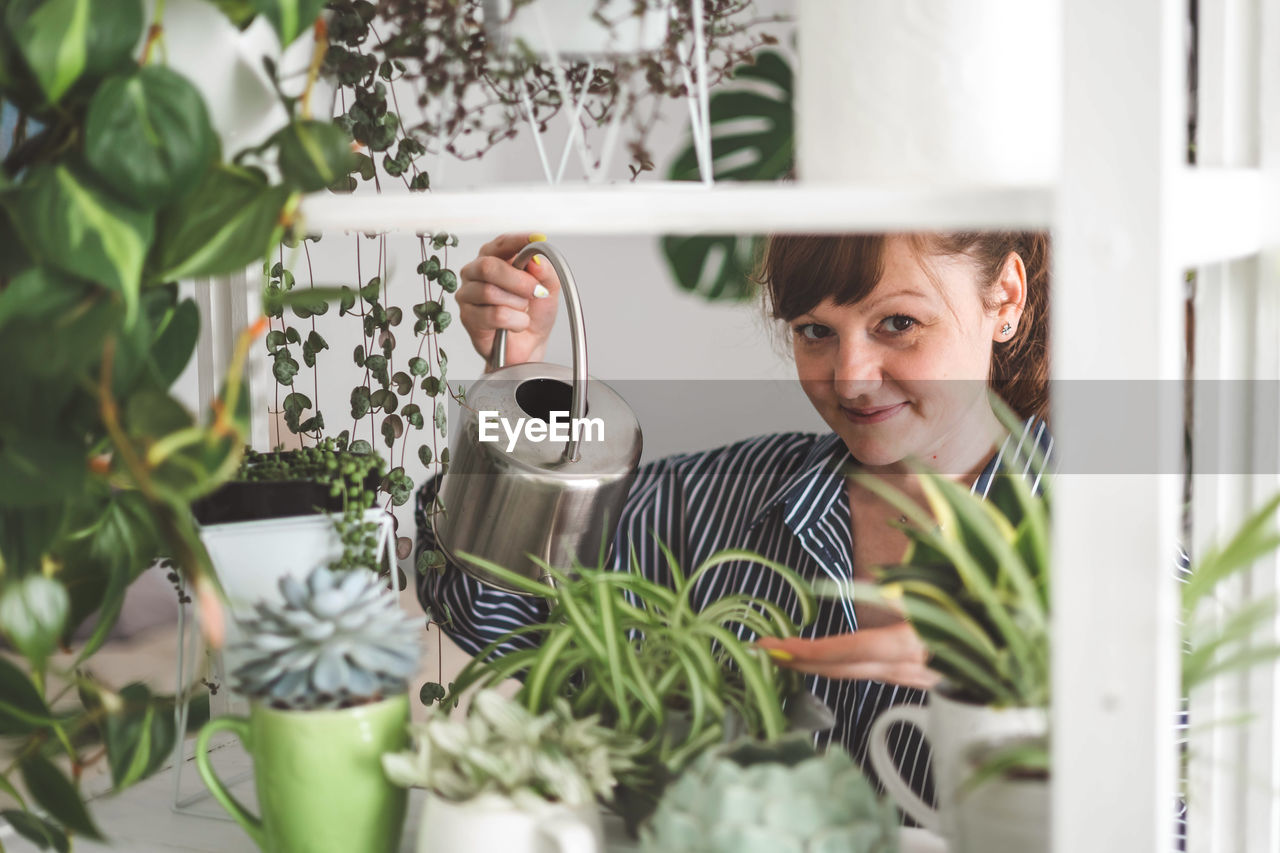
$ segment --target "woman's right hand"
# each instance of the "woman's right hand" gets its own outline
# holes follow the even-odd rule
[[[492,350],[496,330],[507,329],[505,363],[512,364],[542,360],[557,311],[560,283],[551,265],[543,259],[534,258],[523,271],[512,266],[511,261],[527,243],[545,240],[543,234],[504,234],[482,246],[477,257],[460,269],[462,281],[456,295],[460,320],[467,331],[477,352],[488,361]]]

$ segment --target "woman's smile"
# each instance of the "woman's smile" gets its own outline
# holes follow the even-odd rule
[[[849,407],[841,405],[840,408],[848,420],[856,424],[877,424],[888,420],[906,409],[909,404],[905,401],[895,404],[871,407]]]

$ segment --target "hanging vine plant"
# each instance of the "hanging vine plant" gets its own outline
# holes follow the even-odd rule
[[[445,394],[461,399],[465,391],[447,382],[447,354],[436,337],[452,323],[446,297],[458,289],[457,273],[448,267],[448,249],[457,245],[457,237],[443,232],[420,235],[417,274],[423,291],[407,311],[393,304],[386,235],[353,235],[354,282],[317,288],[309,244],[320,240],[313,236],[280,248],[275,262],[264,266],[266,311],[272,326],[265,343],[277,389],[272,414],[281,417],[288,430],[314,445],[326,435],[326,417],[320,406],[319,366],[331,346],[316,327],[315,319],[337,305],[337,314],[359,324],[359,341],[349,357],[363,375],[348,396],[350,424],[334,436],[335,446],[360,454],[381,454],[388,464],[379,491],[387,509],[406,504],[416,486],[405,465],[411,451],[425,467],[447,469]],[[322,184],[335,193],[355,192],[364,183],[381,193],[384,181],[400,181],[408,191],[428,191],[431,179],[418,163],[426,149],[408,134],[401,120],[395,83],[404,75],[403,63],[377,54],[376,7],[366,0],[329,0],[327,33],[330,43],[319,71],[336,86],[334,125],[356,149],[348,170]],[[411,554],[412,540],[396,533],[396,554],[402,561]],[[417,345],[406,359],[399,339],[410,330]],[[419,571],[440,567],[429,557],[419,562]],[[372,270],[367,267],[368,243],[374,243]],[[309,394],[301,387],[310,373]],[[330,412],[330,426],[340,420]],[[284,247],[295,249],[287,260]],[[305,274],[305,288],[297,282]]]

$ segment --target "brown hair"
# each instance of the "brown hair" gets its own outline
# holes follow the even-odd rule
[[[1049,237],[1043,232],[976,231],[909,235],[917,252],[968,256],[978,265],[987,286],[982,293],[985,310],[993,311],[997,306],[990,287],[996,283],[1010,254],[1018,254],[1026,268],[1027,298],[1014,338],[994,345],[989,385],[1021,416],[1048,418],[1049,396],[1048,332],[1049,324]],[[757,278],[763,286],[767,309],[775,319],[790,320],[809,311],[829,297],[838,305],[849,305],[864,299],[882,277],[888,234],[855,234],[847,235],[776,235],[770,238]]]

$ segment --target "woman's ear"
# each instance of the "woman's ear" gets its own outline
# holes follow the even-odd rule
[[[1015,337],[1025,308],[1027,293],[1027,275],[1025,265],[1019,254],[1011,252],[1005,261],[995,286],[998,303],[993,339],[997,342],[1005,342]]]

